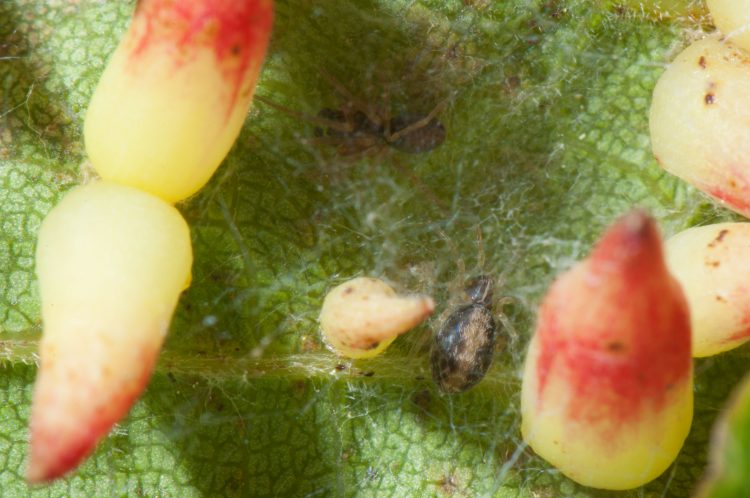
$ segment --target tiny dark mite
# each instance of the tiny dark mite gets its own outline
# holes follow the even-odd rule
[[[433,378],[440,390],[446,393],[458,393],[468,390],[483,379],[492,362],[495,350],[497,328],[492,312],[493,280],[488,276],[482,275],[471,280],[465,290],[471,302],[456,309],[442,325],[435,335],[431,353],[431,365]]]

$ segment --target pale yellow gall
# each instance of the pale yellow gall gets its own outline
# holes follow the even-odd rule
[[[387,284],[379,279],[364,277],[359,277],[344,283],[332,289],[325,297],[320,316],[320,322],[324,341],[337,354],[351,358],[368,358],[376,356],[385,350],[395,338],[411,329],[428,317],[434,309],[434,302],[430,297],[417,295],[411,296],[400,296]]]
[[[36,261],[42,307],[43,331],[40,347],[40,364],[35,386],[30,426],[31,445],[27,476],[31,482],[49,481],[73,469],[126,413],[145,387],[168,329],[180,292],[189,285],[192,253],[188,226],[175,208],[155,196],[124,186],[102,182],[73,189],[44,219],[39,234]]]
[[[706,3],[715,25],[725,36],[729,40],[745,50],[750,50],[750,0],[707,0]]]
[[[681,284],[690,305],[694,356],[701,357],[712,355],[737,347],[750,339],[750,236],[750,223],[724,223],[688,229],[670,238],[665,245],[668,264],[671,272]]]
[[[661,76],[654,90],[650,114],[650,128],[653,153],[661,167],[695,186],[733,210],[750,217],[750,54],[714,36],[695,42],[680,53]]]
[[[103,178],[144,190],[171,202],[183,199],[198,191],[208,180],[224,158],[235,140],[248,111],[271,31],[272,0],[141,0],[137,5],[131,24],[109,62],[92,97],[84,125],[84,136],[87,153],[97,172]]]

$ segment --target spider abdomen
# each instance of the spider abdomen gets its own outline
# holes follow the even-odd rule
[[[410,153],[421,153],[431,151],[440,145],[445,141],[446,133],[444,126],[439,120],[433,118],[423,125],[415,128],[407,133],[398,136],[400,131],[419,122],[427,118],[427,115],[411,114],[401,114],[390,119],[390,133],[397,136],[395,139],[387,141],[390,146],[400,151]]]
[[[443,392],[454,393],[465,391],[477,384],[484,377],[492,362],[496,343],[496,325],[490,307],[475,302],[459,308],[451,314],[435,335],[431,355],[431,364],[433,379]]]

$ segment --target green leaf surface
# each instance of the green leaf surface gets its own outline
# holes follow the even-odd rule
[[[665,64],[701,28],[700,21],[675,16],[668,20],[589,1],[279,0],[273,40],[257,93],[290,109],[311,114],[346,101],[320,73],[331,74],[367,105],[383,114],[426,113],[445,100],[440,117],[448,132],[445,144],[430,152],[410,155],[382,147],[367,157],[346,157],[334,148],[314,144],[315,124],[256,103],[232,152],[206,189],[179,206],[191,226],[195,253],[193,286],[183,295],[158,369],[140,401],[77,473],[48,486],[29,488],[23,480],[36,347],[41,328],[33,258],[36,233],[42,218],[68,189],[90,177],[81,135],[87,101],[132,12],[134,2],[7,0],[0,3],[0,451],[1,496],[400,496],[614,496],[687,497],[704,471],[711,425],[731,390],[747,369],[747,348],[696,363],[696,418],[683,452],[663,476],[639,490],[613,493],[583,488],[559,474],[522,444],[519,431],[519,371],[539,300],[555,275],[583,257],[604,227],[635,204],[652,210],[667,235],[692,225],[730,219],[734,216],[659,169],[650,155],[647,116],[651,91]],[[436,392],[429,375],[429,336],[441,317],[397,340],[383,356],[372,361],[342,362],[320,345],[316,318],[325,290],[351,277],[368,274],[389,280],[398,290],[431,293],[443,311],[458,301],[463,280],[480,271],[496,276],[511,304],[504,306],[504,345],[485,380],[469,393],[450,397]]]
[[[750,481],[747,475],[747,471],[750,466],[750,377],[746,377],[736,390],[726,408],[715,426],[711,443],[711,451],[709,471],[696,496],[700,498],[740,498],[750,495]]]

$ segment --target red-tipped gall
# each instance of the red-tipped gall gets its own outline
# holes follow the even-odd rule
[[[176,209],[159,198],[138,190],[107,182],[100,182],[73,189],[46,217],[40,229],[36,268],[39,281],[44,329],[39,349],[40,365],[35,385],[30,425],[30,454],[26,477],[31,482],[50,481],[74,469],[94,448],[97,443],[127,412],[145,387],[157,358],[180,293],[189,284],[192,253],[188,226]]]
[[[224,158],[235,140],[246,117],[269,39],[272,25],[272,0],[140,0],[130,26],[110,60],[91,99],[84,126],[86,150],[95,169],[101,177],[155,194],[170,202],[176,202],[193,194],[205,184]]]
[[[657,477],[669,466],[679,452],[691,424],[693,403],[690,322],[686,300],[678,283],[667,271],[660,236],[653,220],[643,212],[635,211],[620,219],[606,232],[589,257],[558,278],[546,295],[539,311],[537,327],[527,354],[522,389],[522,436],[536,452],[573,480],[588,486],[609,489],[627,489],[639,486]]]

